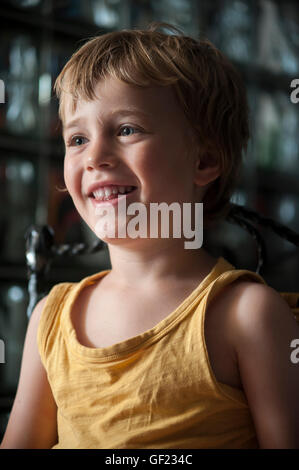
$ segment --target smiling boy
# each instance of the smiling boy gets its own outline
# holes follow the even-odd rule
[[[290,360],[290,342],[299,335],[299,328],[286,302],[255,273],[236,269],[222,257],[216,259],[203,248],[196,250],[185,249],[183,238],[123,238],[104,236],[108,245],[112,269],[97,273],[76,284],[60,283],[36,306],[28,327],[18,390],[2,447],[103,448],[293,448],[299,446],[299,387],[298,370]],[[97,209],[120,193],[128,204],[141,203],[148,207],[152,202],[204,204],[204,223],[218,219],[227,212],[231,194],[248,138],[248,120],[245,88],[236,72],[228,61],[210,42],[150,29],[146,31],[121,31],[94,38],[79,49],[65,66],[56,83],[66,147],[64,169],[66,187],[81,217],[95,233],[101,220]],[[109,221],[127,226],[131,216],[126,214],[126,219]]]
[[[207,167],[204,172],[195,169],[197,154],[188,124],[180,109],[172,89],[159,87],[135,88],[112,77],[108,77],[95,86],[96,99],[79,103],[72,113],[72,101],[66,101],[64,132],[66,147],[64,171],[65,181],[77,210],[93,231],[97,232],[99,208],[103,205],[103,199],[97,193],[102,187],[107,192],[111,188],[123,188],[127,194],[125,204],[142,203],[150,214],[150,205],[162,201],[168,204],[175,202],[180,204],[202,200],[203,188],[209,181],[215,179],[219,173],[218,167]],[[169,240],[160,240],[152,244],[155,250],[164,246],[170,249]],[[141,243],[146,247],[150,244],[134,238],[134,247]],[[111,204],[113,195],[108,193],[104,199]],[[122,270],[122,275],[128,280],[128,272]],[[120,225],[113,219],[113,225]],[[196,178],[197,186],[192,182]],[[122,220],[126,226],[128,220]],[[120,245],[114,239],[113,244]],[[117,140],[114,136],[118,131]],[[151,222],[148,218],[148,228]],[[174,245],[176,251],[177,241]],[[122,159],[118,160],[121,153]]]

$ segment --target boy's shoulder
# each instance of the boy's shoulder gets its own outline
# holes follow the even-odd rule
[[[274,349],[289,351],[291,338],[299,337],[299,327],[296,323],[293,313],[288,304],[276,290],[265,284],[247,280],[240,278],[220,289],[220,294],[213,298],[208,305],[205,320],[205,327],[206,339],[211,361],[217,377],[220,381],[236,387],[243,388],[242,376],[249,368],[253,367]]]
[[[231,331],[241,332],[243,330],[248,332],[257,327],[261,327],[279,321],[284,321],[286,316],[293,317],[292,310],[284,298],[278,291],[266,284],[247,280],[241,278],[236,280],[223,288],[220,295],[213,299],[212,311],[220,310],[226,313],[225,316],[230,326]]]
[[[299,410],[298,399],[299,383],[297,370],[292,360],[292,347],[293,341],[299,338],[299,327],[292,307],[281,294],[270,286],[253,282],[241,281],[231,287],[224,295],[222,300],[225,306],[224,310],[227,324],[226,332],[229,336],[232,348],[235,354],[243,389],[247,398],[259,440],[261,445],[267,445],[274,442],[287,442],[288,446],[298,442],[298,422],[297,418]],[[276,425],[269,427],[269,416],[271,417],[270,422]],[[288,429],[288,435],[284,429]]]
[[[216,324],[221,325],[222,333],[236,355],[239,356],[246,347],[246,345],[251,345],[256,344],[257,349],[259,346],[259,341],[267,342],[276,341],[276,336],[285,334],[286,330],[299,333],[299,326],[296,321],[295,316],[290,306],[281,293],[268,285],[243,279],[238,279],[222,289],[221,294],[213,299],[209,311],[210,322]]]

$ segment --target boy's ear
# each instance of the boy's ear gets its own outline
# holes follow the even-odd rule
[[[220,169],[220,165],[217,159],[212,155],[204,154],[206,155],[200,155],[197,160],[196,165],[194,182],[199,186],[205,186],[210,183],[217,179],[221,172]]]

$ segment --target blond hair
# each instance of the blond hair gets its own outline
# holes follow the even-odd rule
[[[99,80],[109,76],[119,79],[128,84],[140,87],[157,86],[171,86],[201,148],[205,150],[204,165],[216,161],[220,167],[221,174],[210,186],[203,197],[205,222],[210,222],[225,216],[229,209],[229,203],[239,172],[242,159],[242,151],[246,150],[249,137],[248,118],[248,107],[245,87],[237,71],[226,57],[209,41],[205,39],[198,40],[185,35],[174,26],[161,22],[151,24],[147,30],[121,30],[94,37],[77,50],[66,64],[55,82],[55,90],[60,101],[59,111],[60,119],[64,121],[65,98],[69,95],[74,110],[79,99],[91,100],[95,98],[95,88]],[[168,28],[172,33],[157,31],[162,28]]]

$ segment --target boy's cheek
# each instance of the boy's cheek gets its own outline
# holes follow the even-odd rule
[[[65,171],[64,174],[64,182],[69,194],[70,194],[71,198],[72,196],[72,184],[71,186],[70,181]]]
[[[72,195],[78,185],[79,175],[79,170],[71,160],[67,158],[65,158],[64,163],[64,178],[65,184],[70,194]]]

